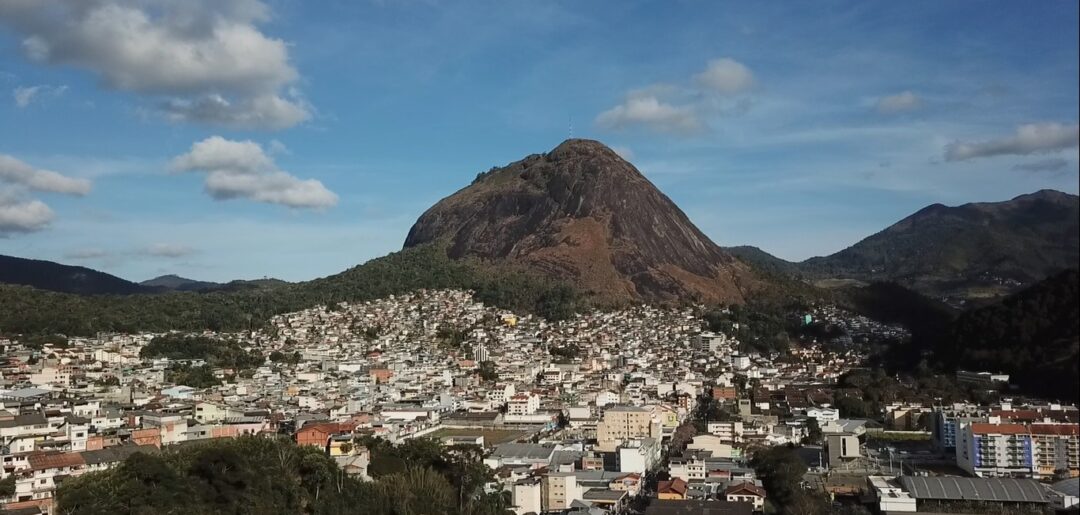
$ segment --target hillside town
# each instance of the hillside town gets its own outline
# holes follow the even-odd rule
[[[275,316],[264,330],[227,334],[100,334],[96,337],[33,341],[15,338],[0,341],[7,359],[0,366],[1,513],[50,513],[57,488],[73,477],[115,466],[131,455],[207,439],[247,437],[286,438],[324,451],[348,474],[366,480],[376,473],[377,459],[365,444],[377,438],[393,444],[426,437],[448,445],[478,445],[494,479],[485,489],[509,493],[515,514],[668,514],[698,512],[737,514],[763,512],[776,502],[759,457],[771,449],[789,450],[806,468],[797,485],[852,513],[1041,513],[1077,507],[1080,470],[1080,411],[1072,405],[1008,395],[1008,375],[961,371],[951,381],[972,391],[995,392],[984,399],[948,399],[870,369],[861,341],[906,338],[906,331],[825,305],[789,316],[794,325],[826,324],[841,328],[829,342],[807,337],[793,342],[788,352],[763,351],[727,332],[709,329],[700,309],[639,306],[617,311],[586,313],[559,323],[485,306],[463,290],[428,290],[362,303],[343,303]],[[861,406],[870,395],[852,377],[893,384],[904,393]],[[233,353],[228,357],[185,355],[183,344],[199,337]]]

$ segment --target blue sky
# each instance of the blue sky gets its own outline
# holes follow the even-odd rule
[[[724,2],[700,1],[522,2],[226,0],[0,0],[0,253],[89,266],[138,281],[168,272],[210,281],[273,276],[295,281],[331,274],[399,248],[412,222],[431,204],[469,183],[478,172],[553,148],[569,134],[602,140],[627,157],[720,245],[752,244],[791,260],[839,250],[928,204],[1002,200],[1044,188],[1078,192],[1078,14],[1076,1],[1016,2]]]

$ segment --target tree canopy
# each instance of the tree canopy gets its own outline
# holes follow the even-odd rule
[[[56,494],[58,514],[98,515],[122,513],[200,515],[286,513],[309,514],[391,514],[508,515],[510,504],[507,495],[486,493],[481,486],[491,479],[491,473],[473,451],[446,448],[433,440],[417,439],[395,447],[384,441],[369,439],[363,443],[371,445],[373,481],[361,481],[342,472],[333,459],[316,447],[298,447],[287,439],[250,437],[217,439],[150,452],[137,452],[113,469],[85,474],[65,481]],[[375,457],[384,463],[386,455],[395,457],[399,467],[376,474]]]

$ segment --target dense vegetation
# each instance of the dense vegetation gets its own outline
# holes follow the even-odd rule
[[[709,331],[719,332],[736,337],[741,345],[741,351],[755,351],[765,353],[782,353],[787,350],[792,340],[791,336],[798,331],[798,326],[791,314],[800,306],[788,304],[780,304],[760,302],[756,302],[746,305],[734,305],[727,308],[708,311],[702,316]]]
[[[505,515],[510,501],[504,494],[486,494],[481,487],[492,477],[478,457],[480,453],[466,449],[448,449],[431,440],[413,440],[396,448],[384,442],[372,441],[372,481],[362,482],[343,473],[334,461],[319,448],[298,447],[288,440],[245,437],[237,439],[216,439],[145,453],[136,453],[114,469],[87,474],[66,480],[57,493],[58,514],[87,515],[127,513],[200,515],[285,513],[308,514],[415,514]]]
[[[198,389],[203,389],[219,385],[223,382],[215,376],[212,368],[207,365],[194,366],[185,364],[173,364],[165,372],[165,378],[166,382],[174,384],[187,386]]]
[[[882,411],[885,406],[894,402],[918,402],[940,404],[974,400],[988,403],[996,399],[972,385],[959,384],[951,374],[934,373],[925,363],[913,372],[899,377],[888,374],[881,368],[852,370],[838,378],[833,403],[840,411],[840,417],[849,418],[881,420]]]
[[[889,348],[883,349],[880,357],[891,370],[912,371],[924,360],[929,359],[940,341],[946,337],[957,313],[944,303],[927,297],[894,282],[876,282],[863,287],[844,289],[838,297],[841,304],[853,311],[883,323],[898,324],[908,329],[911,334],[910,340],[892,344]]]
[[[945,341],[937,347],[936,357],[952,367],[969,369],[1007,372],[1012,375],[1012,380],[1026,391],[1052,398],[1078,400],[1080,377],[1080,274],[1074,269],[1053,276],[996,304],[966,313],[959,317]]]
[[[302,283],[280,285],[271,289],[244,289],[235,291],[179,292],[151,295],[106,295],[84,296],[44,291],[22,286],[0,285],[0,332],[11,334],[63,334],[71,336],[89,336],[97,332],[182,331],[234,331],[260,327],[273,315],[343,301],[365,301],[419,289],[461,288],[475,291],[478,299],[488,304],[524,312],[532,312],[550,319],[565,319],[581,308],[584,301],[577,291],[565,284],[546,280],[518,269],[467,260],[451,260],[440,246],[425,245],[390,254],[333,276]]]
[[[256,367],[264,363],[264,358],[260,352],[254,350],[250,352],[244,350],[238,342],[231,340],[221,340],[207,337],[176,334],[169,334],[155,337],[140,351],[140,357],[145,359],[162,358],[167,358],[171,360],[202,360],[212,367],[220,368],[247,369]]]
[[[751,463],[768,493],[766,513],[775,513],[789,515],[815,515],[829,512],[829,505],[824,495],[810,491],[802,487],[803,475],[809,470],[792,446],[776,446],[755,451]]]

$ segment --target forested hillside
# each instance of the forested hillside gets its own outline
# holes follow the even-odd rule
[[[552,319],[566,318],[579,309],[582,299],[575,289],[565,284],[535,276],[508,266],[497,266],[473,260],[450,260],[439,245],[424,245],[389,254],[335,275],[302,283],[284,284],[272,289],[248,289],[208,292],[175,292],[153,295],[102,295],[84,296],[44,291],[24,286],[0,285],[0,333],[59,333],[69,335],[92,335],[99,331],[137,332],[141,331],[198,330],[233,331],[259,327],[273,315],[341,301],[364,301],[418,289],[460,288],[474,290],[482,302],[522,312],[533,312]]]
[[[0,255],[0,285],[23,285],[45,290],[81,294],[123,294],[152,293],[161,290],[152,286],[140,285],[106,273],[80,266],[66,265],[49,261],[22,258]]]
[[[1078,399],[1080,351],[1080,275],[1075,268],[1049,278],[996,304],[963,314],[955,323],[949,336],[938,349],[936,357],[957,367],[978,370],[1000,371],[1010,373],[1014,382],[1030,392],[1053,398]]]

